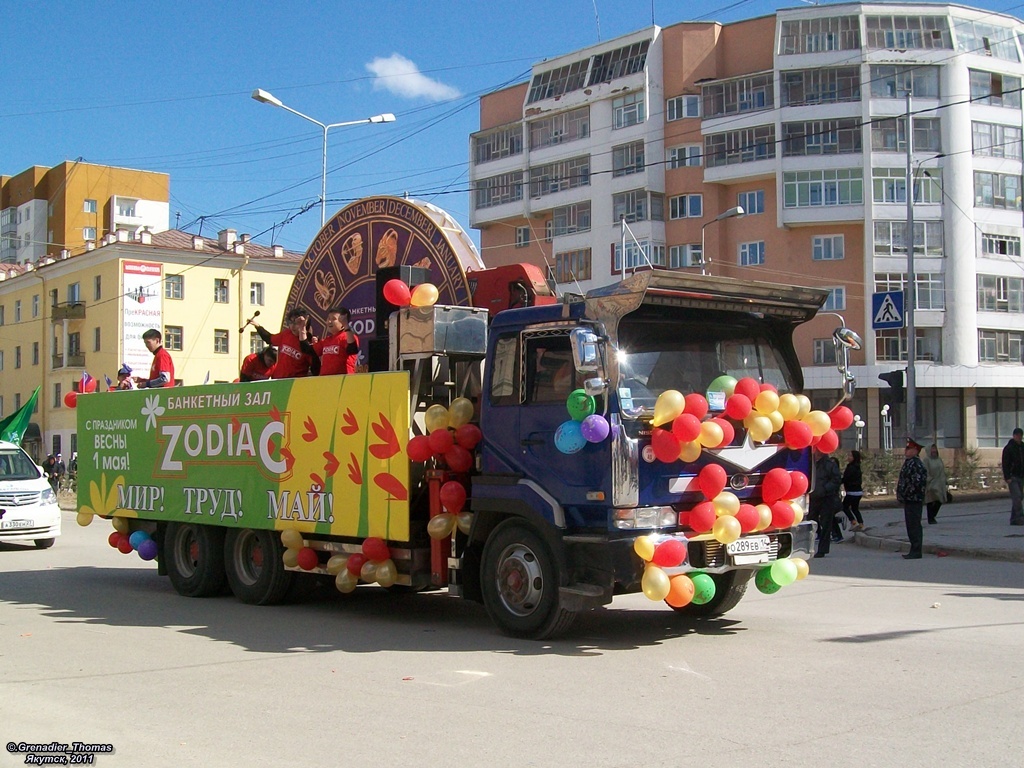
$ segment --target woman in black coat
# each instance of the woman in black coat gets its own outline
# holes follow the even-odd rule
[[[845,492],[845,496],[843,500],[843,511],[850,522],[852,531],[864,531],[863,519],[859,509],[860,502],[863,494],[862,485],[861,455],[859,451],[853,449],[843,475],[842,481]]]

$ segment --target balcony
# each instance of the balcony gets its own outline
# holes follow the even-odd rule
[[[80,301],[75,301],[52,305],[51,310],[51,319],[53,323],[69,320],[80,320],[85,318],[86,314],[86,308],[84,303]]]
[[[67,355],[52,355],[52,369],[60,369],[65,367],[72,368],[85,368],[85,355],[80,353],[72,353]]]

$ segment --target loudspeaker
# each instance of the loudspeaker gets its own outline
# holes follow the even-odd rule
[[[392,312],[396,311],[399,307],[387,301],[383,294],[383,287],[389,280],[400,279],[411,288],[429,281],[429,269],[424,267],[402,266],[379,268],[376,274],[376,299],[375,308],[376,336],[387,340],[388,334],[387,321]]]
[[[368,340],[368,350],[367,354],[368,368],[368,372],[385,372],[389,370],[389,339],[386,337],[382,338],[376,337]]]

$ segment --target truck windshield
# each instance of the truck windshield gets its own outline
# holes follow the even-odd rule
[[[775,385],[780,392],[794,390],[794,381],[779,341],[771,330],[752,317],[746,322],[738,322],[735,314],[718,317],[713,313],[704,313],[700,322],[659,321],[647,318],[633,323],[629,315],[620,323],[617,356],[619,368],[618,392],[623,411],[637,415],[652,411],[659,394],[672,388],[686,394],[693,392],[704,394],[718,376],[728,375],[737,379],[748,377]]]
[[[0,450],[0,481],[37,479],[40,475],[35,464],[24,451],[17,449],[15,450]]]

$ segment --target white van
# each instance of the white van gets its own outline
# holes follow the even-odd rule
[[[54,491],[46,479],[41,469],[19,445],[0,440],[0,543],[33,541],[37,548],[45,549],[52,546],[61,532],[61,514]]]

